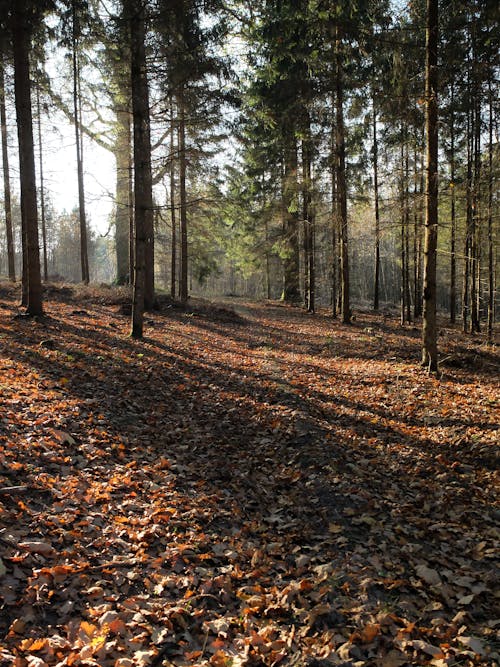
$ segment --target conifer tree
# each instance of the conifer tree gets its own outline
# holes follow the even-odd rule
[[[147,246],[152,243],[153,227],[153,210],[151,156],[149,94],[147,74],[145,40],[146,33],[145,24],[145,9],[141,0],[124,0],[124,18],[128,19],[130,34],[131,74],[134,150],[134,189],[135,237],[134,294],[133,298],[131,335],[135,338],[143,338],[143,320],[144,310],[153,306],[150,302],[153,295],[148,294],[149,288],[147,275],[148,267],[148,257]],[[152,264],[148,270],[153,271]]]
[[[424,299],[422,337],[423,339],[422,362],[431,372],[438,373],[437,329],[436,313],[437,303],[436,267],[437,255],[438,225],[438,43],[438,0],[427,0],[426,47],[426,80],[425,94],[426,116],[426,205],[425,228],[424,257]]]

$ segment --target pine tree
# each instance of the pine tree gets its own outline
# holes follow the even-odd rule
[[[152,243],[153,227],[153,211],[149,99],[146,60],[145,37],[145,9],[141,0],[124,0],[124,17],[128,20],[130,32],[131,78],[134,148],[134,188],[135,236],[134,296],[133,300],[131,336],[135,338],[143,338],[143,318],[144,310],[151,307],[152,295],[148,293],[149,289],[147,273],[148,269],[148,257],[147,246]],[[154,270],[151,264],[149,271]]]
[[[426,207],[424,253],[424,299],[422,337],[423,341],[422,354],[422,363],[432,372],[437,373],[438,369],[437,330],[436,311],[437,305],[436,267],[438,231],[438,76],[438,0],[427,0],[426,49],[426,88],[425,92],[426,118],[426,146],[427,150],[426,167]]]
[[[15,261],[13,231],[11,199],[10,170],[8,150],[8,140],[6,116],[5,83],[4,64],[6,39],[2,35],[0,43],[0,120],[3,174],[3,184],[7,248],[8,262],[8,270],[9,280],[15,281]]]
[[[38,232],[38,221],[32,111],[30,65],[31,39],[35,29],[41,24],[44,10],[49,6],[42,2],[36,2],[28,0],[17,0],[10,5],[10,12],[14,61],[16,113],[19,147],[23,241],[25,264],[23,272],[23,280],[25,284],[26,312],[30,316],[43,315],[43,310]]]

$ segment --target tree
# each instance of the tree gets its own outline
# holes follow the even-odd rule
[[[79,210],[81,278],[84,284],[88,284],[90,279],[89,272],[89,267],[87,233],[87,225],[85,203],[84,176],[83,165],[83,137],[80,129],[82,122],[80,68],[79,51],[80,29],[80,20],[79,13],[81,8],[78,5],[77,0],[72,0],[71,8],[72,22],[72,57],[73,79],[73,105],[75,140],[76,146],[78,188]]]
[[[48,278],[47,237],[46,228],[46,211],[44,185],[44,159],[42,133],[42,120],[40,96],[40,86],[38,83],[36,91],[36,103],[38,126],[38,139],[39,161],[39,174],[40,186],[39,191],[40,211],[42,239],[43,261],[43,278],[46,282]]]
[[[15,0],[12,9],[12,30],[15,80],[15,97],[19,150],[21,196],[23,236],[23,244],[25,248],[26,268],[23,278],[26,282],[26,313],[31,316],[43,315],[38,232],[38,221],[34,148],[31,96],[30,61],[31,38],[36,21],[40,16],[41,4],[23,0]]]
[[[436,273],[438,226],[438,102],[437,98],[438,90],[438,0],[427,0],[426,49],[426,86],[425,95],[426,117],[426,194],[425,236],[424,245],[424,280],[422,342],[422,364],[428,367],[430,372],[438,373],[437,329],[436,312]]]
[[[342,38],[340,27],[336,26],[335,46],[336,68],[335,104],[336,112],[336,123],[335,144],[336,162],[337,218],[339,222],[340,250],[341,300],[341,313],[342,321],[347,324],[351,321],[349,273],[348,230],[347,207],[347,192],[345,158],[344,98]]]
[[[152,243],[153,227],[153,211],[149,101],[149,90],[147,77],[145,39],[145,9],[141,0],[124,0],[124,15],[129,22],[130,36],[132,109],[133,117],[134,175],[135,244],[134,289],[133,299],[131,336],[135,338],[143,338],[143,317],[145,308],[151,307],[152,295],[148,295],[147,273],[147,245]]]
[[[223,96],[210,81],[221,80],[224,75],[223,58],[214,55],[215,47],[221,45],[225,31],[223,22],[216,20],[220,2],[212,0],[201,5],[193,0],[180,0],[170,1],[160,0],[158,19],[155,24],[161,51],[165,58],[165,65],[159,69],[165,77],[164,87],[168,104],[167,112],[170,116],[170,123],[175,126],[177,167],[172,161],[174,156],[171,151],[166,171],[170,171],[172,185],[175,169],[178,174],[178,211],[177,222],[172,218],[172,240],[178,246],[179,254],[175,253],[176,247],[172,248],[172,266],[174,271],[178,262],[178,289],[180,301],[184,303],[188,300],[189,254],[192,244],[189,238],[188,219],[189,198],[188,193],[190,172],[193,168],[193,153],[198,152],[194,145],[196,137],[203,137],[204,130],[211,125],[210,132],[214,132],[214,126],[219,127],[220,123],[214,112],[218,109]],[[209,19],[210,27],[203,26],[203,14]],[[174,195],[171,187],[170,201],[173,207]],[[174,145],[172,133],[170,145]],[[174,275],[170,284],[174,285]]]
[[[4,41],[0,45],[0,122],[1,134],[2,156],[4,196],[5,219],[8,261],[8,272],[10,281],[15,281],[15,265],[12,217],[10,177],[10,170],[8,152],[8,141],[6,115],[5,92],[4,57]]]

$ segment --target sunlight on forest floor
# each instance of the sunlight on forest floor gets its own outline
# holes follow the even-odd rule
[[[498,665],[494,592],[498,550],[498,352],[480,336],[472,338],[443,322],[440,340],[442,375],[438,380],[419,367],[420,332],[417,326],[401,326],[393,317],[360,312],[351,326],[275,302],[257,303],[232,299],[216,304],[194,300],[185,311],[165,299],[158,312],[147,313],[144,342],[130,340],[125,290],[51,286],[43,319],[16,318],[18,293],[5,284],[0,287],[0,583],[0,664],[17,666],[88,665],[138,667],[142,665],[315,666]]]

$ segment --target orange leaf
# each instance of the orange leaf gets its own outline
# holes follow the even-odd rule
[[[371,643],[380,632],[380,624],[376,623],[377,624],[367,624],[361,632],[360,636],[363,643]]]

